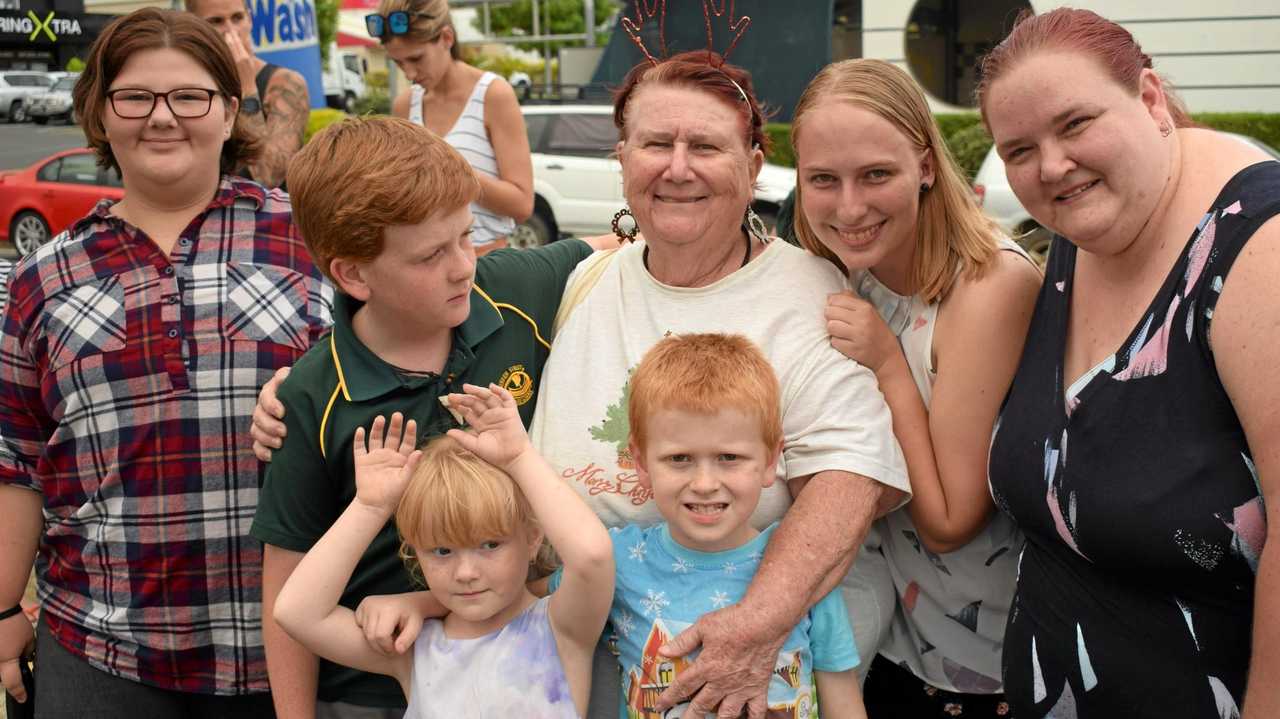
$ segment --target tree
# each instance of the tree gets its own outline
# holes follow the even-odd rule
[[[314,0],[314,4],[316,16],[318,41],[323,65],[327,66],[330,46],[336,39],[340,4],[340,0]]]
[[[583,0],[539,0],[541,34],[580,34],[585,32]],[[533,33],[532,0],[513,0],[509,5],[490,7],[490,28],[493,35],[504,36]],[[594,27],[599,27],[612,17],[618,7],[617,0],[594,0]],[[582,45],[581,41],[573,42],[550,42],[550,49],[553,55],[560,47]],[[544,43],[531,42],[516,44],[522,50],[543,50]],[[483,9],[479,9],[473,22],[475,28],[483,31]],[[607,38],[607,33],[597,33],[597,44],[603,45]]]

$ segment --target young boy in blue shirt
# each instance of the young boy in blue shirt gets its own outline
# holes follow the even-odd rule
[[[750,521],[763,488],[773,483],[783,440],[778,382],[769,362],[755,345],[740,335],[698,334],[667,337],[648,351],[632,375],[629,399],[630,449],[641,483],[652,492],[664,522],[650,527],[631,526],[612,530],[617,581],[610,616],[611,644],[621,666],[621,719],[680,716],[682,706],[663,714],[656,710],[657,698],[694,657],[664,657],[658,649],[705,614],[741,600],[745,593],[776,524],[758,531]],[[820,698],[823,719],[866,717],[854,668],[860,663],[841,593],[835,590],[813,607],[792,632],[779,652],[768,694],[768,716],[817,717]]]

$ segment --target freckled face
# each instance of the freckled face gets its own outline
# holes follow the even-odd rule
[[[1153,99],[1145,90],[1136,94],[1116,83],[1095,59],[1076,52],[1042,51],[1025,58],[992,84],[985,104],[988,122],[1013,192],[1036,220],[1086,250],[1118,252],[1131,243],[1151,216],[1168,177],[1171,161],[1169,142],[1160,135],[1159,122],[1168,115],[1161,95]],[[1144,88],[1152,82],[1150,71],[1143,71]]]

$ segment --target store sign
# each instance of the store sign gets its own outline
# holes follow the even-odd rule
[[[247,0],[252,18],[252,38],[256,53],[261,59],[298,71],[306,80],[312,107],[325,107],[316,17],[313,0]]]
[[[61,39],[78,40],[85,35],[78,17],[66,15],[59,16],[56,11],[38,11],[29,10],[24,13],[9,10],[0,12],[0,39],[15,41],[23,41],[34,44],[55,44]]]

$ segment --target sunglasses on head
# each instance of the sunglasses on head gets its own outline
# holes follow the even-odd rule
[[[409,33],[411,20],[416,18],[435,19],[434,15],[420,12],[402,11],[395,11],[384,15],[376,14],[369,14],[365,16],[366,29],[370,36],[380,39],[386,35],[403,35]]]

